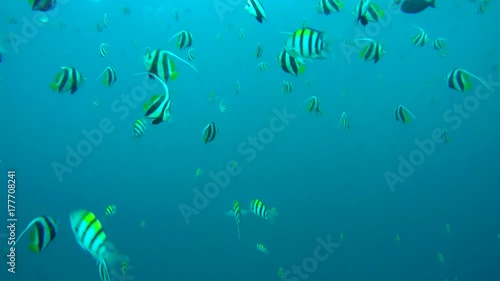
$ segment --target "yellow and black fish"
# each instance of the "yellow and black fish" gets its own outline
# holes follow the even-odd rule
[[[294,32],[285,43],[285,50],[291,55],[295,58],[314,59],[321,59],[326,58],[328,51],[328,46],[327,42],[325,38],[325,33],[311,28],[301,28]]]
[[[58,230],[58,223],[59,222],[48,216],[40,216],[31,221],[24,231],[20,234],[15,242],[12,247],[15,247],[24,234],[31,228],[30,238],[31,242],[29,248],[33,253],[38,253],[44,250],[51,241],[56,237]]]
[[[142,119],[137,119],[134,124],[133,132],[133,136],[137,139],[143,136],[147,128],[147,126],[146,122]]]
[[[51,89],[60,93],[68,92],[69,90],[73,95],[83,83],[85,79],[84,76],[73,67],[61,67],[61,70],[56,74],[54,82],[50,84]]]
[[[253,213],[262,218],[268,221],[272,224],[274,224],[274,219],[273,219],[278,213],[275,211],[268,211],[267,207],[263,204],[263,202],[258,199],[255,199],[250,202],[250,209]]]
[[[256,244],[256,246],[258,250],[259,251],[265,254],[268,254],[269,252],[266,247],[262,244],[258,243],[260,244]]]
[[[117,81],[117,76],[116,71],[113,67],[109,66],[98,76],[97,81],[102,75],[103,79],[103,82],[105,86],[110,87]]]
[[[405,124],[409,123],[411,119],[416,119],[416,117],[405,107],[401,105],[398,105],[395,110],[395,115],[396,121],[400,122],[404,124]]]
[[[75,211],[70,213],[70,223],[76,240],[80,247],[92,255],[93,258],[105,268],[101,269],[109,276],[108,266],[120,262],[128,260],[128,257],[120,255],[112,244],[103,230],[102,224],[100,222],[93,213],[87,210],[82,209]]]
[[[299,59],[296,59],[285,50],[283,50],[278,56],[278,58],[277,58],[282,70],[295,76],[304,72],[305,68],[304,64],[299,61]]]
[[[191,46],[193,42],[194,38],[194,37],[191,32],[190,32],[187,30],[183,30],[178,33],[172,36],[167,43],[168,44],[173,38],[177,36],[178,37],[178,41],[176,45],[180,50],[182,50]]]
[[[159,95],[154,95],[152,96],[149,104],[145,103],[143,108],[146,112],[144,117],[148,119],[153,119],[152,124],[155,125],[162,123],[160,122],[168,121],[171,115],[170,112],[170,96],[168,87],[164,81],[159,78],[156,74],[149,73],[148,75],[156,78],[162,85],[166,93]]]
[[[436,50],[441,50],[445,48],[446,48],[446,42],[445,44],[446,39],[442,38],[438,38],[433,41],[433,48]]]
[[[175,57],[186,64],[192,68],[197,72],[199,71],[188,62],[184,60],[172,53],[168,51],[164,50],[152,50],[148,48],[146,53],[144,57],[144,61],[147,71],[150,73],[149,78],[154,80],[154,76],[151,74],[154,74],[161,78],[165,83],[170,79],[175,80],[179,73],[175,70],[175,65],[171,57]]]
[[[356,5],[355,5],[353,13],[357,18],[354,23],[359,23],[360,21],[362,25],[365,26],[370,22],[378,22],[378,20],[384,16],[384,11],[380,9],[376,3],[372,2],[369,0],[360,0],[360,2]]]
[[[319,98],[315,96],[312,96],[304,101],[302,104],[310,100],[309,104],[306,107],[306,111],[313,113],[315,113],[320,116],[323,115],[322,109],[320,106]]]
[[[241,210],[240,205],[238,201],[234,201],[233,203],[233,207],[234,217],[237,227],[238,240],[239,238],[240,240],[240,230],[241,214]]]
[[[117,211],[117,207],[114,205],[110,205],[106,208],[105,213],[105,217],[109,218],[110,217],[115,215]]]
[[[413,25],[413,27],[414,27],[420,30],[420,32],[416,35],[413,37],[412,42],[415,46],[423,47],[429,39],[427,34],[422,28]]]
[[[215,124],[216,123],[212,122],[209,124],[203,129],[202,134],[202,142],[206,144],[214,140],[215,137],[218,131],[218,129]]]
[[[56,0],[28,0],[29,5],[30,4],[33,11],[39,11],[46,12],[52,9],[56,6]]]
[[[354,41],[366,41],[371,42],[361,51],[360,56],[366,61],[368,61],[373,60],[376,64],[384,54],[385,52],[380,43],[377,42],[369,38],[361,38]]]
[[[343,6],[343,3],[339,0],[319,0],[318,6],[317,7],[319,12],[323,14],[328,15],[332,13],[332,12],[336,12],[338,13]]]
[[[340,121],[338,127],[342,128],[347,131],[350,129],[349,121],[347,116],[346,112],[343,112],[341,116]]]
[[[287,81],[283,81],[281,88],[282,93],[287,94],[291,93],[293,89],[293,86],[291,82]]]
[[[245,6],[245,10],[257,19],[258,22],[261,23],[263,22],[263,19],[266,19],[266,15],[263,7],[260,1],[261,0],[247,0],[247,5]]]
[[[473,77],[481,83],[486,86],[486,83],[481,79],[475,75],[463,69],[457,68],[455,68],[448,74],[447,79],[448,87],[457,91],[462,92],[469,91],[472,86],[472,82],[469,81],[469,76]]]

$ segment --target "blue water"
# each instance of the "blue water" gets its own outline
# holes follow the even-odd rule
[[[498,2],[493,0],[484,14],[477,15],[478,1],[438,1],[438,7],[411,16],[388,8],[393,1],[375,0],[386,13],[385,21],[364,26],[353,24],[352,8],[357,1],[347,1],[340,13],[327,16],[316,13],[316,1],[263,1],[268,20],[260,24],[244,10],[244,1],[219,1],[230,9],[222,13],[216,10],[217,1],[62,1],[43,26],[25,1],[6,0],[0,12],[0,36],[20,39],[16,45],[3,38],[0,71],[1,169],[7,186],[7,170],[16,170],[16,232],[17,236],[36,216],[47,215],[60,220],[57,236],[43,252],[35,255],[28,250],[28,236],[16,248],[16,274],[2,269],[1,280],[100,280],[94,259],[77,245],[69,223],[69,213],[84,207],[103,219],[106,206],[117,205],[117,214],[103,223],[106,232],[119,251],[130,257],[128,279],[112,280],[279,280],[277,273],[280,266],[286,271],[312,257],[321,239],[340,244],[306,276],[291,274],[284,280],[380,280],[389,281],[500,280],[500,236],[498,170],[500,136],[497,132],[499,94]],[[195,64],[198,72],[177,61],[178,79],[168,82],[172,100],[172,121],[153,126],[149,122],[147,131],[138,141],[131,138],[134,121],[144,117],[143,99],[162,92],[161,85],[138,73],[146,71],[143,62],[144,47],[169,49],[186,60],[187,50],[180,51],[167,39],[184,28],[194,33]],[[306,26],[327,32],[330,43],[330,56],[324,60],[306,61],[306,71],[297,78],[281,70],[275,59],[289,36],[278,32],[294,32],[305,18]],[[233,218],[225,215],[237,199],[245,210],[254,197],[280,212],[273,225],[252,214],[242,217],[240,241]],[[74,95],[53,93],[49,86],[61,66],[75,66],[86,78],[85,83]],[[346,38],[370,37],[382,43],[386,53],[377,64],[363,61],[356,50],[346,56]],[[488,90],[471,77],[472,89],[462,94],[447,87],[446,76],[456,67],[465,69],[488,81]],[[213,174],[224,175],[235,160],[239,174],[228,177],[228,184],[196,206],[194,189],[206,194],[205,186],[215,182]],[[118,81],[110,89],[95,80],[107,65],[117,69]],[[298,105],[314,94],[319,98],[325,115],[317,116]],[[395,121],[394,110],[399,103],[405,106],[418,118],[405,125]],[[422,48],[411,45],[411,38],[419,32],[411,24],[424,28],[431,40]],[[204,145],[201,140],[202,129],[212,121],[219,129],[214,141]],[[436,37],[447,38],[448,55],[443,58],[431,46]],[[447,144],[432,139],[434,129],[448,129],[451,141]],[[348,133],[336,126],[343,111],[351,120]],[[145,87],[147,95],[127,105],[126,97]],[[286,95],[279,90],[283,80],[293,82],[293,92]],[[95,24],[102,23],[104,12],[109,15],[109,26],[97,33]],[[108,56],[102,59],[98,52],[100,43],[109,43]],[[276,121],[279,130],[269,124],[286,110],[291,117]],[[191,206],[197,214],[186,217],[178,207]],[[264,52],[260,59],[254,57],[255,45],[261,42]],[[257,251],[255,244],[262,243],[270,250],[268,256]],[[258,72],[257,63],[263,61],[269,63],[269,71]],[[393,185],[385,179],[389,173],[400,177]],[[397,172],[404,161],[412,173]],[[3,207],[1,218],[7,226],[7,207]],[[261,144],[254,147],[249,143],[255,135]],[[0,236],[2,249],[8,246],[6,236]],[[221,99],[227,106],[225,113],[218,110]],[[200,167],[205,173],[197,179],[194,172]],[[241,82],[241,93],[235,93],[236,80]],[[3,189],[3,204],[7,204],[7,187]],[[239,29],[246,30],[246,38],[239,39]],[[79,159],[70,158],[70,150],[80,154]],[[213,91],[218,99],[213,103],[208,99]],[[97,98],[101,104],[96,109],[91,103]],[[130,14],[123,14],[123,7],[130,7]],[[179,13],[179,21],[174,20],[173,10]],[[0,235],[10,234],[3,226]],[[66,172],[53,169],[65,166]]]

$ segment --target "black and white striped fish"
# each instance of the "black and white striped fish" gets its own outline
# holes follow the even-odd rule
[[[264,21],[262,20],[267,18],[266,17],[265,11],[260,1],[261,0],[247,0],[247,4],[244,9],[257,19],[258,22],[261,23]]]
[[[73,95],[83,83],[85,79],[83,75],[73,67],[61,67],[61,70],[56,74],[54,82],[50,84],[51,89],[60,93],[68,92],[69,90]]]
[[[306,107],[306,111],[313,113],[315,113],[320,116],[323,115],[323,112],[321,107],[320,104],[319,98],[316,96],[312,96],[300,104],[301,105],[306,102],[309,101],[308,105]]]
[[[474,78],[479,81],[479,82],[485,86],[486,86],[486,84],[482,79],[471,73],[463,69],[459,68],[455,68],[448,74],[447,79],[448,87],[452,89],[456,90],[460,92],[464,92],[470,90],[472,86],[472,82],[469,80],[469,76]]]
[[[332,12],[336,12],[338,13],[343,6],[343,3],[339,0],[319,0],[318,7],[318,11],[323,14],[328,15],[332,13]]]
[[[427,34],[422,28],[413,25],[413,27],[414,27],[420,30],[420,32],[416,35],[413,37],[412,42],[415,46],[422,47],[424,46],[429,39]]]
[[[285,50],[283,50],[278,56],[278,58],[277,58],[282,70],[295,76],[304,72],[305,68],[304,64],[297,58],[295,58],[291,55]]]
[[[154,74],[161,78],[162,81],[166,83],[170,79],[175,80],[179,73],[175,70],[175,65],[172,59],[174,57],[183,62],[198,72],[196,68],[188,62],[182,59],[176,55],[168,51],[164,50],[152,50],[147,47],[147,51],[144,57],[144,61],[147,71],[150,73],[149,78],[154,80],[154,76],[151,74]]]
[[[342,128],[346,131],[348,131],[350,129],[349,120],[346,113],[347,112],[343,112],[340,119],[338,127]]]
[[[146,113],[145,114],[145,118],[149,119],[153,119],[152,124],[156,125],[166,121],[170,118],[170,97],[168,92],[161,95],[154,95],[151,99],[150,104],[145,104]]]
[[[146,122],[142,119],[137,119],[134,124],[133,132],[133,136],[136,138],[139,138],[143,136],[147,128],[147,126]]]
[[[30,238],[31,242],[28,248],[33,252],[38,253],[44,250],[51,241],[56,237],[58,230],[58,221],[48,216],[40,216],[31,221],[24,231],[20,234],[15,242],[12,247],[15,247],[18,242],[27,231],[31,229],[31,233]]]
[[[202,142],[206,144],[214,140],[215,137],[218,131],[218,129],[215,124],[214,122],[211,122],[203,129],[202,134]]]
[[[324,32],[320,31],[310,28],[301,28],[294,32],[285,43],[285,50],[291,55],[296,58],[313,59],[322,59],[327,57],[328,47],[327,41],[325,39]]]
[[[409,123],[411,119],[416,119],[416,117],[405,107],[401,105],[398,105],[395,110],[395,115],[396,121],[400,122],[404,124],[408,124]]]
[[[167,43],[168,44],[173,38],[177,36],[178,38],[178,40],[176,46],[181,50],[182,50],[191,46],[193,42],[194,38],[194,37],[191,32],[190,32],[187,30],[183,30],[178,33],[172,36]]]
[[[354,41],[368,41],[369,43],[368,45],[364,47],[360,54],[361,58],[362,58],[366,61],[368,61],[373,60],[375,64],[376,63],[378,62],[385,52],[380,43],[377,42],[369,38],[361,38]]]
[[[113,67],[109,66],[98,76],[97,80],[101,77],[103,77],[103,82],[105,86],[110,87],[117,81],[117,76],[116,71]]]
[[[277,213],[273,207],[272,211],[268,210],[266,206],[263,203],[263,202],[258,199],[255,199],[250,202],[250,209],[253,213],[262,218],[270,222],[270,223],[274,224],[274,219],[273,219],[277,214]]]

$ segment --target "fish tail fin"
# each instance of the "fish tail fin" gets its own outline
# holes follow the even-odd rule
[[[182,62],[186,64],[196,71],[197,72],[199,71],[191,64],[185,60],[176,55],[171,52],[167,51],[168,54],[176,58]]]

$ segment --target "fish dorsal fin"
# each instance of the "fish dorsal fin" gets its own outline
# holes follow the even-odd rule
[[[310,97],[298,105],[298,107],[302,106],[303,104],[310,100],[315,98],[317,96],[312,96]]]
[[[41,217],[38,217],[36,218],[30,222],[30,223],[26,228],[18,237],[14,244],[13,243],[12,247],[15,247],[18,242],[27,231],[37,222],[41,220]]]
[[[183,30],[179,32],[174,35],[168,40],[167,44],[169,44],[171,40],[175,38],[177,36],[183,33],[184,32],[186,31],[184,30]]]
[[[96,82],[105,74],[107,70],[111,68],[112,67],[107,66],[109,67],[106,67],[102,73],[96,78]]]

